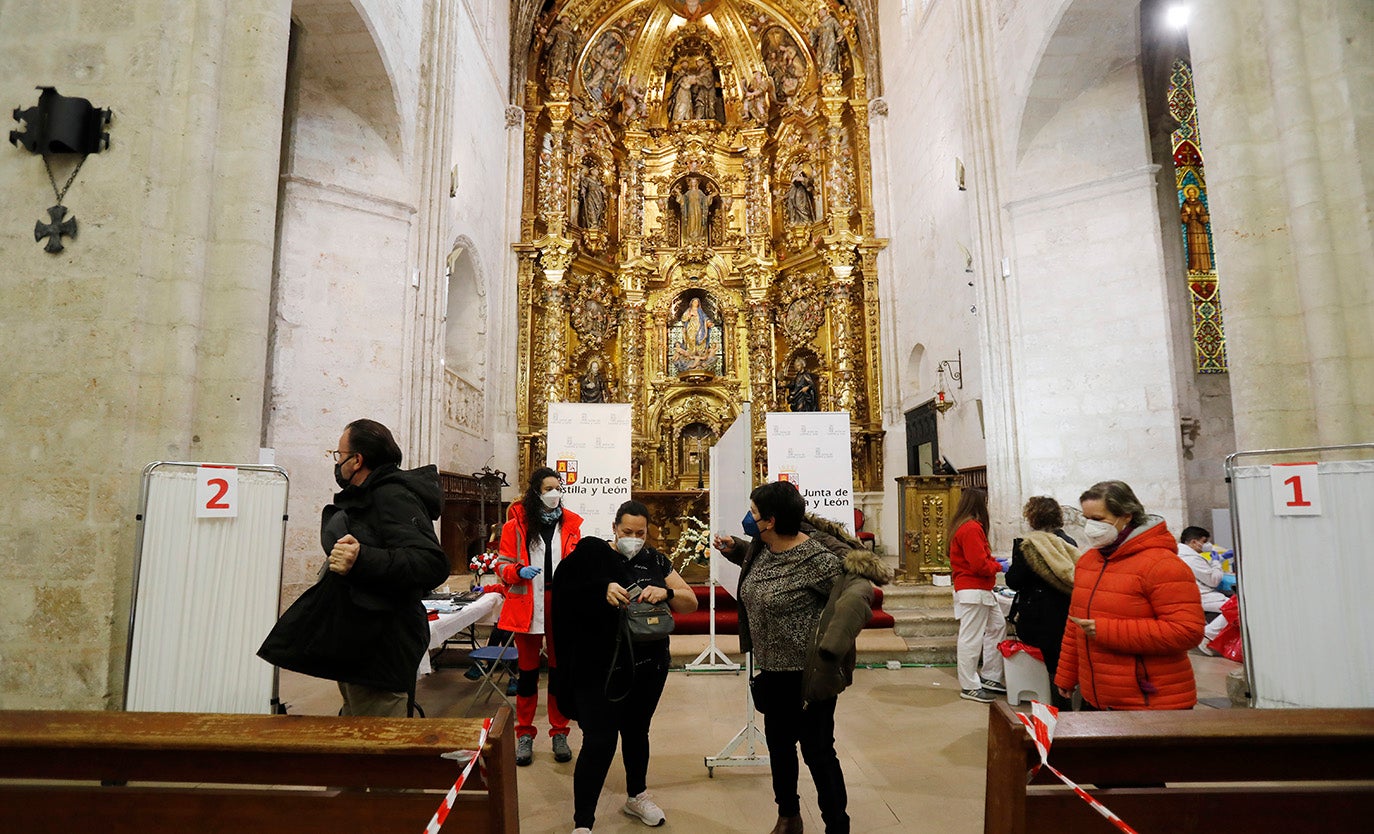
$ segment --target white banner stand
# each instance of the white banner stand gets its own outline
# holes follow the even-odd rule
[[[123,703],[125,711],[142,711],[268,714],[279,710],[277,669],[255,655],[258,648],[278,618],[289,480],[285,471],[277,466],[155,462],[145,468],[141,495]]]
[[[715,767],[747,767],[770,766],[770,760],[767,754],[758,752],[761,746],[766,751],[766,740],[762,731],[755,724],[756,712],[750,687],[746,685],[746,724],[717,755],[705,757],[704,762],[708,770],[708,778],[713,778]],[[746,654],[746,681],[753,679],[752,654]]]
[[[1374,537],[1374,443],[1240,452],[1226,458],[1245,664],[1253,706],[1263,708],[1374,708],[1374,642],[1370,638],[1368,589],[1374,585],[1374,559],[1369,558],[1369,544]],[[1242,458],[1255,462],[1240,466]]]
[[[838,523],[854,536],[853,475],[850,416],[847,412],[769,412],[765,416],[769,475],[771,481],[787,480],[795,485],[806,502],[806,512]]]
[[[750,488],[751,445],[749,436],[751,421],[750,403],[744,401],[737,419],[709,451],[712,477],[709,501],[709,512],[714,532],[724,534],[727,530],[721,520],[727,517],[727,507],[746,507]],[[738,580],[738,568],[726,561],[713,547],[710,552],[708,587],[709,613],[708,629],[709,643],[699,656],[684,668],[689,672],[729,672],[738,674],[741,665],[730,660],[716,645],[716,595],[726,590],[721,574],[723,568],[727,571],[726,581],[734,588]]]
[[[546,465],[558,472],[563,481],[564,505],[583,517],[582,535],[611,537],[615,510],[631,497],[631,406],[627,404],[589,404],[556,402],[548,405]]]

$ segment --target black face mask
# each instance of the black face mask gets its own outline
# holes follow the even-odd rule
[[[335,464],[334,469],[334,479],[341,489],[345,489],[351,486],[351,481],[342,474],[342,466],[344,461]],[[346,457],[345,461],[349,459]]]

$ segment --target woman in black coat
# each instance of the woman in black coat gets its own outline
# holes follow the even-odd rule
[[[1014,539],[1011,564],[1006,573],[1007,586],[1018,592],[1009,619],[1015,624],[1017,637],[1023,642],[1041,651],[1051,680],[1054,680],[1067,619],[1075,569],[1079,554],[1075,541],[1064,533],[1062,509],[1052,497],[1037,496],[1028,499],[1022,514],[1033,531],[1025,537]],[[1069,705],[1054,691],[1051,698],[1055,706],[1065,707]]]
[[[636,501],[626,501],[615,515],[613,544],[594,536],[584,536],[570,555],[559,564],[550,607],[553,635],[560,662],[557,675],[551,674],[550,686],[564,715],[577,721],[584,737],[573,775],[575,832],[589,832],[594,824],[596,806],[619,741],[626,774],[627,799],[621,811],[651,826],[662,825],[666,817],[646,791],[650,724],[666,682],[670,659],[668,637],[630,644],[621,631],[621,609],[634,599],[648,603],[666,603],[675,614],[696,611],[697,598],[666,556],[645,544],[649,520],[647,507]]]

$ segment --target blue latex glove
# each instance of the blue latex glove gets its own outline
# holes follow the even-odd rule
[[[1236,579],[1234,574],[1225,574],[1216,589],[1224,594],[1230,595],[1234,593],[1236,584]]]
[[[1008,558],[996,558],[995,560],[1000,566],[1002,571],[1005,572],[1009,569],[1011,560]]]
[[[529,580],[534,578],[541,572],[542,568],[531,566],[523,566],[518,571],[518,577]]]

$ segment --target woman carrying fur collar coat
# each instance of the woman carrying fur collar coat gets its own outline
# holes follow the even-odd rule
[[[808,650],[808,657],[803,676],[803,696],[806,703],[835,697],[852,683],[852,675],[856,662],[856,638],[872,617],[873,586],[887,585],[894,573],[875,553],[867,549],[838,524],[812,515],[807,515],[802,529],[843,560],[844,573],[836,579]]]
[[[1075,541],[1063,532],[1063,512],[1055,499],[1042,495],[1029,498],[1022,513],[1032,530],[1026,537],[1014,539],[1011,564],[1006,573],[1007,586],[1018,592],[1009,618],[1015,625],[1018,639],[1041,652],[1051,681],[1056,672],[1068,614],[1075,569],[1079,554]],[[1054,691],[1051,698],[1054,706],[1065,708],[1071,703]]]

